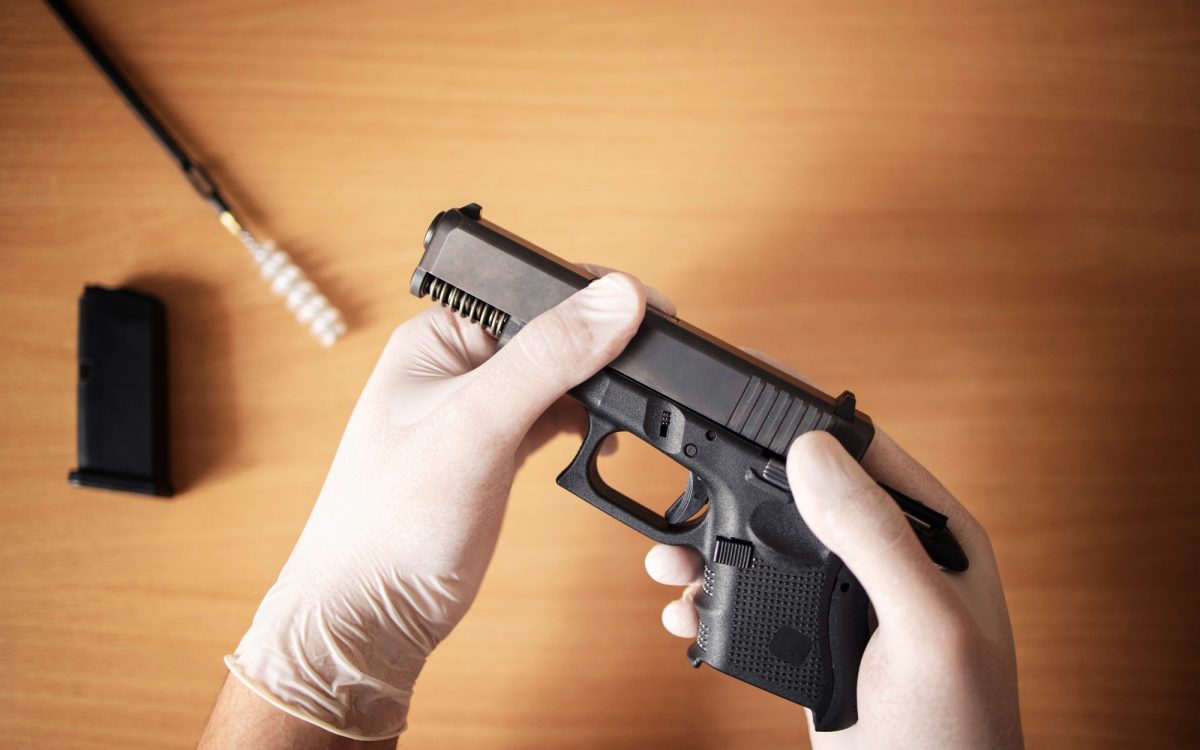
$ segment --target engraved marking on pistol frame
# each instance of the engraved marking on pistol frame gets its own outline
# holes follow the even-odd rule
[[[422,297],[427,294],[435,301],[454,312],[480,326],[495,338],[499,338],[502,329],[508,321],[510,316],[478,298],[426,272],[417,296]]]

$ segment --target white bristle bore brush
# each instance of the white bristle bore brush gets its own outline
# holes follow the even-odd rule
[[[167,153],[201,197],[214,208],[222,225],[243,243],[274,292],[285,299],[287,307],[323,346],[331,346],[347,331],[340,313],[304,274],[287,253],[274,247],[274,243],[261,241],[253,236],[236,216],[201,166],[192,159],[139,96],[80,20],[62,0],[46,0],[47,4],[56,14],[97,66]]]

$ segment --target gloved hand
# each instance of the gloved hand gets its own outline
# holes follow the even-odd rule
[[[815,733],[809,713],[810,734],[814,750],[873,749],[1022,748],[1014,642],[995,558],[985,531],[937,480],[882,431],[878,431],[860,467],[827,432],[810,432],[795,440],[787,455],[788,478],[801,516],[817,537],[844,561],[868,592],[878,623],[863,655],[858,680],[858,723],[840,732]],[[703,561],[691,548],[656,545],[645,558],[648,574],[659,583],[686,586],[681,597],[667,605],[662,614],[663,626],[674,635],[694,640],[698,623],[693,601],[702,583]],[[876,485],[875,478],[947,515],[949,525],[971,563],[965,573],[942,573],[932,564],[895,503]],[[795,372],[783,364],[772,361],[778,368]]]
[[[568,389],[585,380],[619,354],[641,323],[646,298],[642,286],[628,275],[610,273],[533,321],[500,350],[481,329],[441,308],[433,308],[405,323],[393,334],[353,413],[317,503],[289,560],[262,602],[250,628],[226,662],[232,674],[261,697],[291,714],[343,736],[365,740],[395,737],[405,728],[413,685],[428,655],[468,611],[492,556],[515,468],[527,452],[563,429],[581,429],[582,409],[573,414],[554,405]]]

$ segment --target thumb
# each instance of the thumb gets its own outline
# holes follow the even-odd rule
[[[901,511],[891,499],[829,433],[813,431],[802,435],[793,442],[787,457],[787,473],[797,507],[807,525],[821,541],[843,560],[864,587],[874,606],[880,622],[906,620],[917,626],[941,614],[952,600],[953,594],[945,580],[928,558]]]
[[[536,419],[568,390],[599,371],[622,351],[637,330],[644,316],[645,293],[637,279],[622,273],[609,273],[531,321],[491,358],[471,373],[463,397],[474,404],[478,413],[499,431],[522,437]]]

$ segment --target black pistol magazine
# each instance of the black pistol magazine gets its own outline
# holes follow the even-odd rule
[[[77,433],[78,468],[69,472],[68,481],[74,485],[168,497],[174,492],[168,477],[168,453],[165,309],[157,298],[128,288],[110,289],[98,286],[87,286],[79,302]]]

